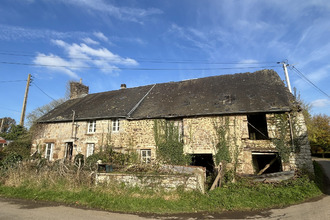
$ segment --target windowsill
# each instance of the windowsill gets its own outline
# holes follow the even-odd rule
[[[270,138],[266,139],[249,139],[249,138],[246,140],[255,141],[270,141]]]
[[[256,139],[258,140],[252,139],[245,139],[246,141],[253,142],[271,142],[271,139]]]

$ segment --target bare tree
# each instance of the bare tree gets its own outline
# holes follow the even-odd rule
[[[68,99],[65,98],[60,98],[62,99],[55,100],[43,106],[39,107],[35,109],[27,115],[28,125],[30,127],[35,124],[35,123],[39,118],[52,110],[56,107],[63,103]]]

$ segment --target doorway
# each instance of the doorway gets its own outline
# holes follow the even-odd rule
[[[69,161],[71,161],[73,152],[73,142],[66,142],[66,146],[65,159]]]
[[[192,160],[190,165],[195,166],[201,166],[206,168],[206,175],[209,176],[213,174],[214,172],[214,166],[213,155],[211,154],[192,154]]]

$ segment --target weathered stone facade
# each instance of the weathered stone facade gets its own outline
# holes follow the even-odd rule
[[[200,182],[198,176],[194,175],[182,175],[174,174],[170,175],[168,174],[164,175],[148,174],[140,174],[106,173],[98,173],[96,176],[97,183],[122,183],[128,186],[135,187],[139,187],[155,189],[175,190],[179,187],[183,187],[186,190],[195,190],[200,191],[204,193],[205,182]]]
[[[175,190],[179,187],[183,187],[183,189],[188,190],[197,190],[205,194],[206,171],[204,167],[190,166],[184,166],[164,165],[159,167],[159,171],[167,174],[153,173],[154,174],[148,173],[106,173],[98,172],[96,175],[96,184],[103,183],[122,183],[126,185],[135,187],[135,186],[147,188],[158,189],[171,190]]]
[[[210,154],[214,155],[218,153],[217,145],[219,138],[216,131],[216,127],[224,127],[226,132],[225,136],[230,149],[231,163],[228,164],[236,168],[236,173],[247,174],[256,174],[255,161],[258,155],[284,155],[276,145],[274,141],[280,138],[280,130],[279,121],[276,116],[281,114],[270,113],[265,115],[267,126],[263,135],[268,137],[259,141],[250,138],[248,115],[214,116],[192,117],[179,119],[184,145],[184,152],[188,154]],[[88,121],[46,123],[40,124],[39,133],[35,136],[33,144],[33,150],[45,154],[45,143],[54,143],[52,159],[55,160],[66,157],[66,152],[67,143],[73,143],[73,148],[72,157],[79,153],[86,154],[88,144],[95,144],[94,152],[99,152],[105,145],[112,146],[116,150],[124,153],[128,151],[134,151],[140,154],[141,150],[151,150],[151,157],[153,161],[157,158],[154,134],[154,119],[136,120],[130,120],[124,119],[119,121],[119,131],[113,131],[112,123],[112,119],[96,120],[95,132],[88,133]],[[286,121],[285,139],[286,147],[289,148],[289,161],[281,161],[281,170],[286,171],[302,168],[312,171],[312,163],[310,149],[306,132],[306,128],[303,117],[301,113],[297,113],[294,117]],[[299,149],[290,144],[288,144],[293,137],[292,133],[293,129],[297,130],[295,140],[299,142]]]

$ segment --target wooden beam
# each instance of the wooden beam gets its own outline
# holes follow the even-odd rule
[[[261,170],[259,172],[257,175],[260,175],[266,171],[278,158],[277,156],[272,160],[270,160],[272,161],[268,164]]]
[[[220,161],[218,168],[218,172],[217,176],[212,185],[210,189],[210,191],[215,189],[219,182],[221,182],[222,167],[222,163]],[[221,185],[220,183],[219,186]]]

